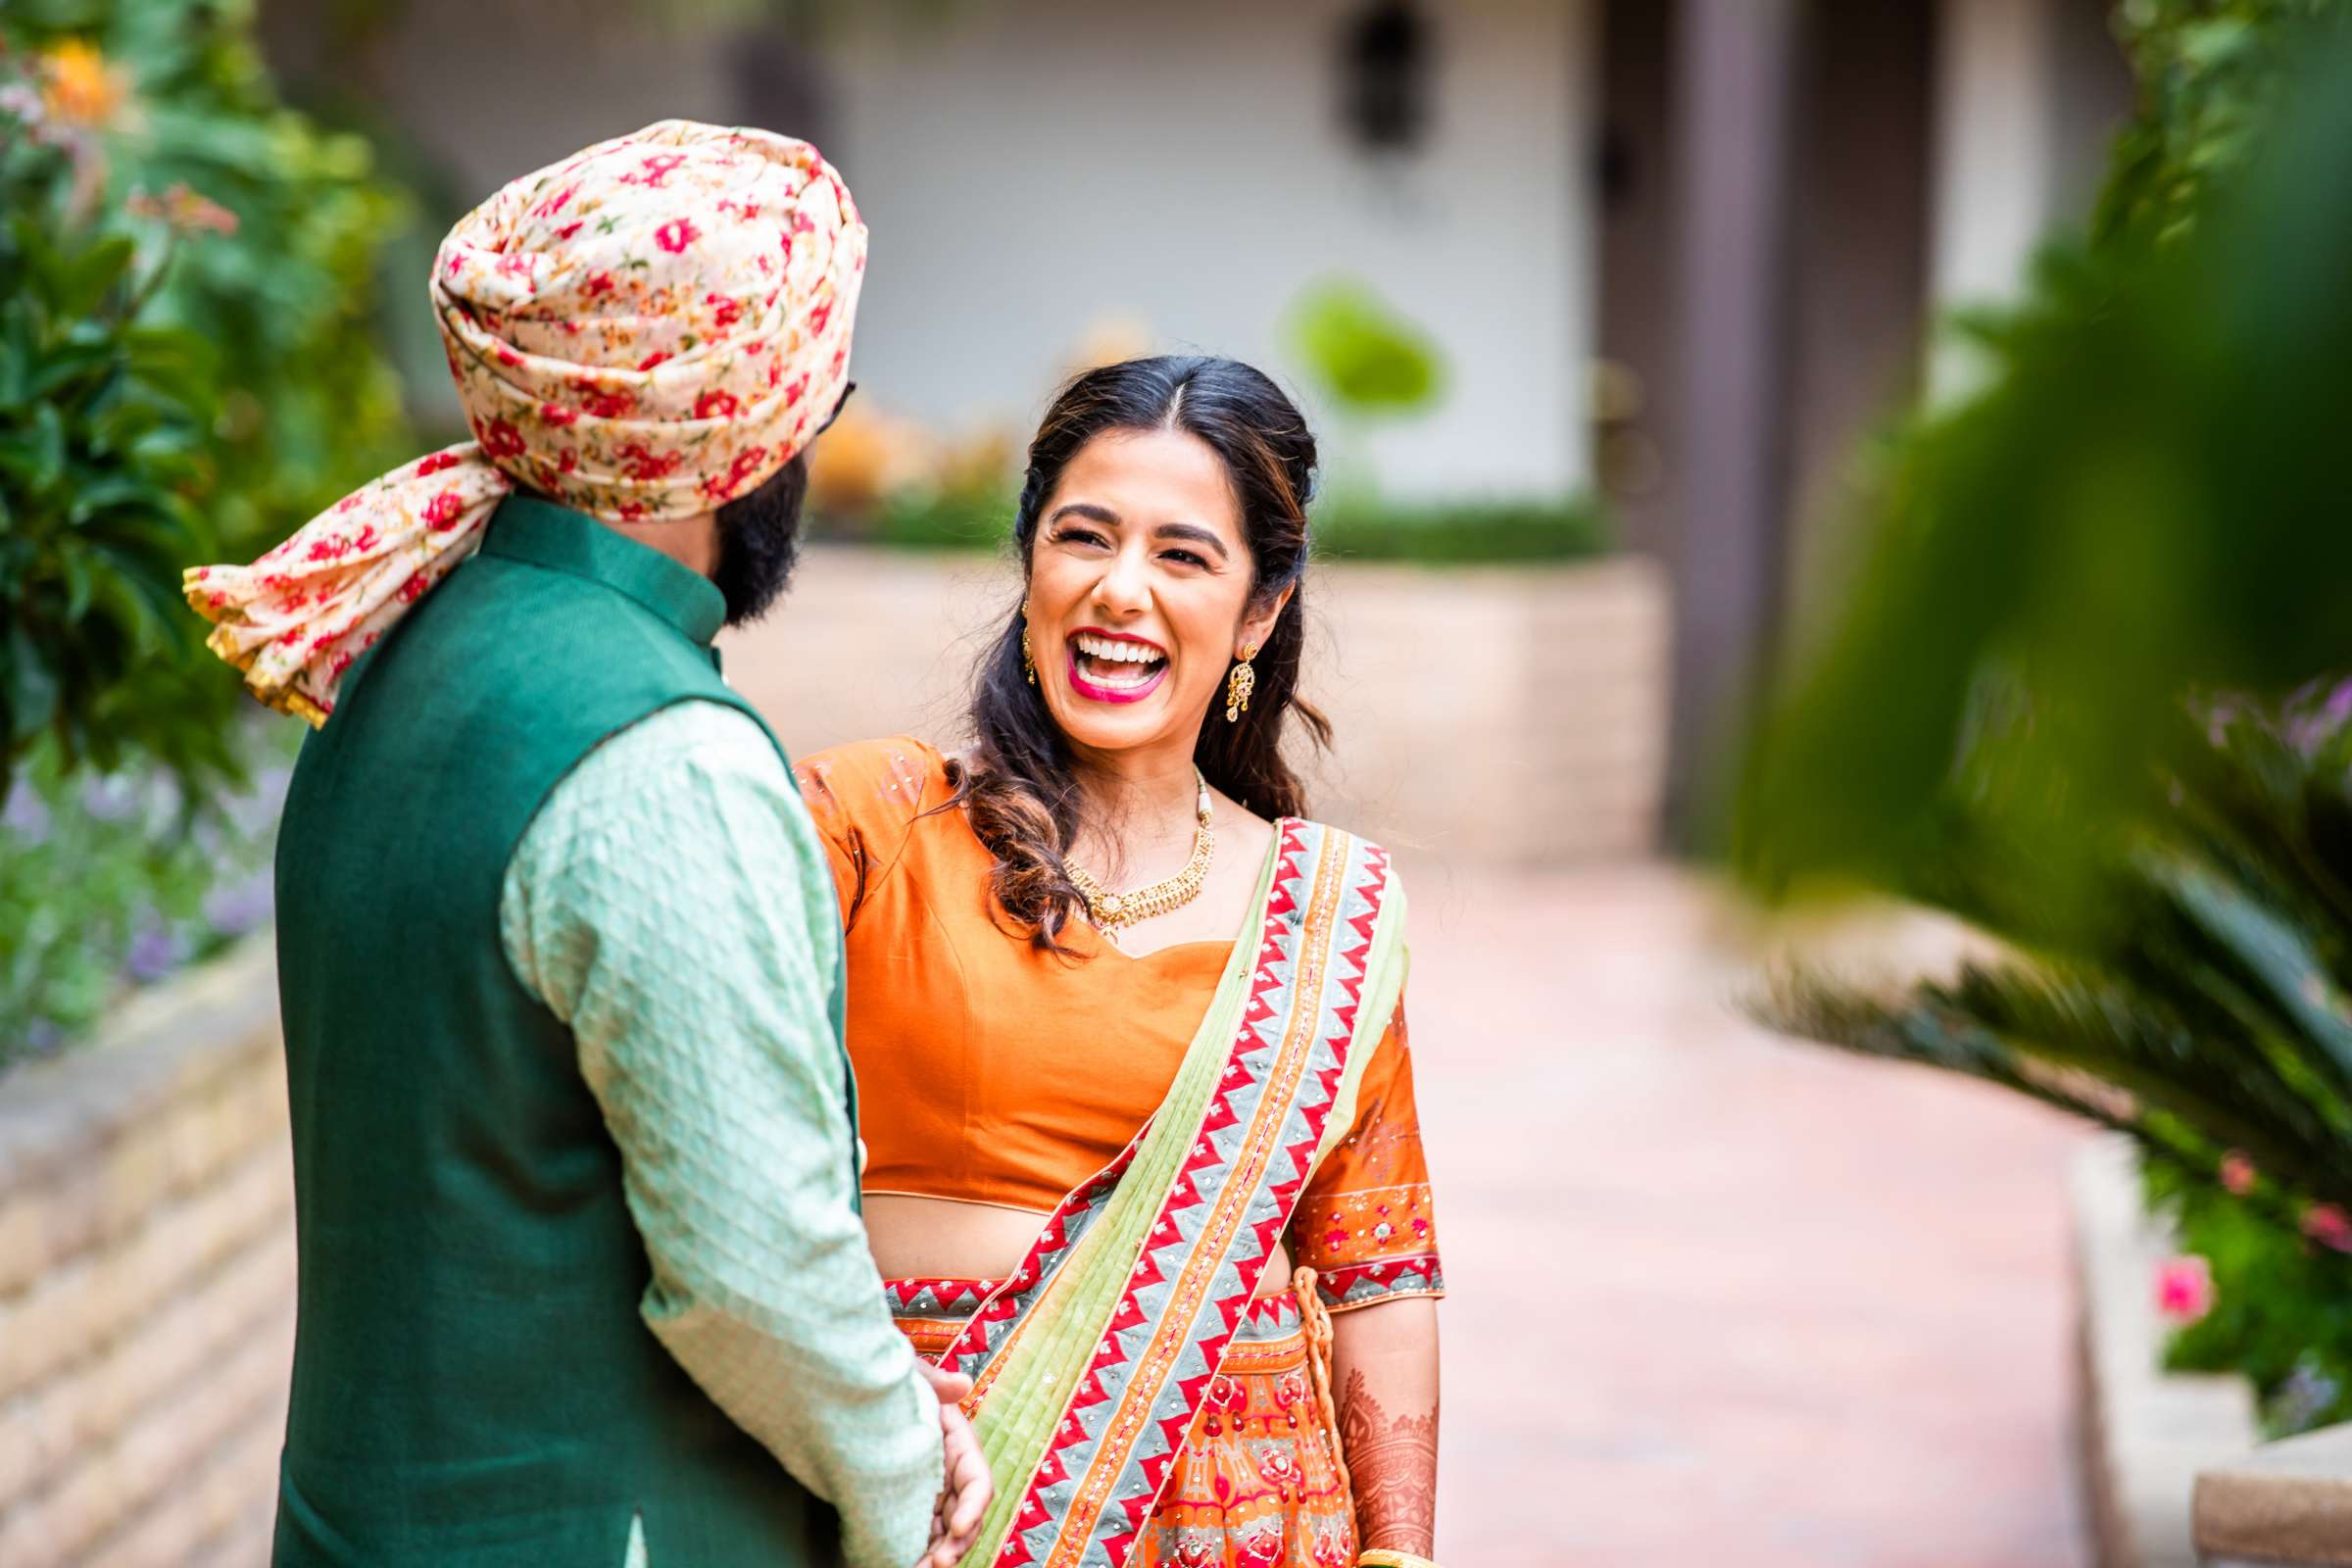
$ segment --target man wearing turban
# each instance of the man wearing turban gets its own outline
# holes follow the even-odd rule
[[[292,782],[278,844],[279,968],[297,1183],[300,1310],[274,1555],[277,1564],[703,1568],[952,1564],[987,1502],[988,1481],[952,1401],[964,1390],[921,1368],[890,1318],[858,1214],[855,1094],[841,1041],[841,942],[828,865],[779,747],[720,676],[713,633],[766,608],[788,571],[808,446],[843,400],[866,234],[846,187],[810,146],[760,131],[663,122],[512,183],[460,222],[438,251],[431,298],[475,438],[366,485],[251,566],[192,569],[187,594],[259,696],[315,725]]]

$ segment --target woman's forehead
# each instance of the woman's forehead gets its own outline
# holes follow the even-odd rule
[[[1082,500],[1115,513],[1122,525],[1190,521],[1239,533],[1240,511],[1229,472],[1220,457],[1205,441],[1186,431],[1163,429],[1107,431],[1089,440],[1072,456],[1061,475],[1054,496],[1055,505]]]

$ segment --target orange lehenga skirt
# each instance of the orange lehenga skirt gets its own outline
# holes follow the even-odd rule
[[[1255,1300],[1233,1337],[1131,1559],[1131,1568],[1348,1568],[1357,1556],[1353,1507],[1331,1398],[1329,1319],[1313,1290],[1313,1270],[1299,1269],[1290,1289]],[[894,1303],[921,1294],[926,1302],[946,1303],[940,1312],[912,1315],[895,1307],[897,1324],[926,1359],[936,1359],[998,1282],[980,1280],[891,1281]]]

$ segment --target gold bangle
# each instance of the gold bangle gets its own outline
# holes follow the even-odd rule
[[[1440,1568],[1433,1560],[1427,1558],[1386,1548],[1374,1548],[1360,1552],[1357,1561],[1357,1568]]]

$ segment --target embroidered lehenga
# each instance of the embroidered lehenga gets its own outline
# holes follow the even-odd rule
[[[1039,1238],[1009,1279],[887,1281],[893,1314],[922,1353],[976,1378],[968,1404],[999,1488],[972,1562],[1343,1568],[1356,1560],[1355,1527],[1329,1390],[1329,1314],[1444,1289],[1414,1103],[1403,1010],[1403,898],[1381,849],[1298,818],[1278,822],[1252,907],[1234,942],[1190,942],[1130,957],[1084,926],[1066,934],[1077,960],[1037,951],[991,904],[989,857],[950,796],[941,755],[904,738],[822,753],[802,765],[803,790],[831,854],[848,932],[849,1035],[869,1155],[865,1191],[987,1203],[1039,1214]],[[1264,1279],[1279,1242],[1299,1270],[1288,1290]]]

